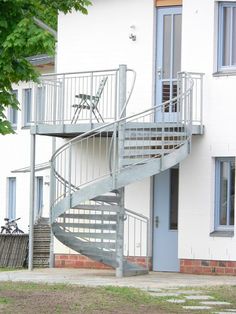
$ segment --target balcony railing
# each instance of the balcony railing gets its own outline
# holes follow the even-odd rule
[[[118,118],[118,112],[120,112],[117,105],[119,82],[119,68],[118,69],[110,70],[70,73],[43,75],[40,79],[40,84],[35,84],[34,89],[35,100],[33,124],[39,124],[57,125],[64,124],[89,123],[96,123],[100,122],[107,123],[114,121]],[[134,85],[135,76],[135,72],[131,70],[126,71],[132,75],[127,75],[127,85],[129,89],[127,92],[127,97],[132,90]],[[96,101],[96,107],[94,113],[94,101]],[[101,81],[105,81],[104,86],[101,86]],[[101,115],[102,119],[99,118]]]
[[[125,108],[119,108],[119,96],[120,78],[120,69],[71,73],[53,74],[41,76],[39,84],[34,84],[34,88],[33,95],[34,95],[33,124],[38,125],[42,124],[47,125],[77,124],[109,123],[118,120],[122,111],[122,117]],[[190,75],[194,85],[192,97],[192,124],[202,127],[203,87],[203,73],[192,73],[182,72],[178,74],[178,78],[184,79],[184,75]],[[132,93],[134,86],[136,76],[134,70],[127,70],[125,78],[126,94],[126,106]],[[97,95],[101,87],[101,82],[105,79],[105,83],[98,98]],[[93,111],[93,102],[96,98],[96,112]],[[178,89],[188,88],[181,83]],[[84,103],[82,97],[87,98]],[[149,106],[146,103],[144,108]],[[177,92],[181,93],[181,89]]]

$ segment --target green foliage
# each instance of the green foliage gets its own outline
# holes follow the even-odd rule
[[[55,38],[50,34],[36,25],[33,19],[35,17],[41,20],[52,28],[57,29],[57,16],[59,11],[67,13],[73,10],[80,11],[84,14],[87,14],[87,6],[91,4],[89,0],[1,0],[0,3],[0,134],[14,133],[14,132],[4,113],[7,107],[18,108],[18,102],[11,89],[12,83],[18,83],[21,81],[37,81],[38,73],[27,60],[27,57],[39,54],[43,54],[54,55],[55,49]]]

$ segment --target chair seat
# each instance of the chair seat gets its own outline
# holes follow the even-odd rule
[[[77,108],[86,109],[90,110],[90,105],[88,104],[73,104],[72,107]],[[92,106],[92,110],[94,107],[95,106]]]
[[[78,94],[74,96],[76,97],[74,98],[77,98],[85,100],[92,100],[90,99],[94,100],[96,100],[100,99],[96,96],[93,96],[85,94]]]

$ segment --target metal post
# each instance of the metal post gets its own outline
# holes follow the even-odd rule
[[[52,217],[52,206],[55,199],[55,179],[53,171],[53,166],[51,162],[50,179],[50,224],[52,229],[52,222],[53,224]],[[50,250],[49,265],[50,269],[54,267],[54,236],[51,228]],[[52,153],[53,155],[56,149],[56,139],[54,136],[52,139]]]
[[[119,118],[121,118],[125,116],[126,112],[126,106],[125,108],[126,102],[126,91],[127,77],[126,79],[127,71],[127,66],[125,65],[119,65],[119,92],[118,113]]]
[[[28,268],[31,272],[33,269],[33,253],[34,233],[34,217],[35,197],[35,154],[36,136],[35,134],[31,134],[31,147],[30,166],[30,202],[29,221],[29,253],[28,264]]]
[[[123,277],[124,273],[123,264],[124,242],[124,216],[125,212],[124,205],[124,187],[119,190],[121,197],[119,206],[120,208],[119,212],[117,216],[117,239],[116,254],[116,258],[118,266],[116,269],[116,277]],[[126,110],[126,79],[127,69],[126,65],[119,65],[119,91],[118,116],[121,118],[125,116]],[[119,138],[118,143],[119,147],[118,148],[118,155],[119,153],[118,160],[119,160],[118,169],[121,169],[122,159],[123,144],[124,132],[124,126],[121,124],[119,124],[118,131],[118,136]]]
[[[116,269],[116,277],[120,278],[123,277],[124,273],[123,264],[123,260],[124,240],[124,188],[119,189],[120,199],[120,210],[118,214],[117,215],[117,220],[118,228],[117,226],[116,251],[116,258],[118,266]]]
[[[93,74],[93,72],[91,72],[91,77],[90,92],[90,125],[92,125],[92,117],[93,119],[92,115],[93,111],[92,112],[93,106],[93,98],[92,100],[93,94],[93,77],[94,79]]]

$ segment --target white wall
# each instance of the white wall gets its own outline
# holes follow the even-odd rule
[[[152,105],[152,92],[153,50],[153,33],[154,9],[153,0],[132,0],[128,1],[122,0],[94,0],[92,6],[88,8],[89,12],[87,16],[79,13],[75,13],[66,15],[60,14],[59,17],[58,40],[58,59],[57,72],[67,72],[108,69],[114,69],[118,68],[119,64],[126,64],[129,68],[134,69],[137,73],[137,79],[135,87],[135,91],[131,99],[128,112],[137,112]],[[129,40],[130,28],[134,24],[136,31],[137,41]]]
[[[213,74],[216,70],[215,66],[216,62],[216,48],[217,29],[216,25],[217,17],[215,9],[216,2],[212,0],[184,0],[183,7],[183,20],[182,65],[183,70],[205,72],[204,83],[204,106],[203,113],[205,129],[205,134],[202,136],[195,136],[193,140],[192,151],[191,155],[181,163],[180,168],[179,203],[179,258],[186,258],[207,259],[224,260],[236,260],[236,238],[213,238],[208,235],[214,230],[214,157],[232,156],[236,156],[235,118],[236,114],[235,86],[236,82],[236,76],[230,76],[214,77]]]
[[[128,114],[135,113],[150,107],[153,105],[153,90],[154,48],[153,36],[155,27],[154,23],[155,17],[155,9],[153,0],[132,0],[128,1],[122,0],[94,0],[87,16],[79,13],[74,13],[66,15],[59,14],[57,72],[69,72],[95,70],[110,69],[114,69],[118,68],[119,64],[127,64],[128,68],[134,69],[137,73],[137,78],[134,91],[127,109]],[[150,212],[150,178],[136,184],[132,184],[126,188],[125,207],[134,210],[148,216]],[[71,250],[65,249],[55,241],[55,253],[67,253]],[[136,41],[132,41],[129,37],[132,25],[135,26]],[[131,80],[128,78],[128,90],[130,85]]]
[[[28,233],[29,217],[29,209],[30,189],[29,185],[30,181],[30,177],[29,173],[12,173],[13,170],[19,169],[30,166],[30,129],[22,128],[23,122],[23,111],[21,105],[18,114],[18,120],[16,134],[6,135],[0,135],[0,161],[1,159],[0,168],[0,226],[4,223],[3,219],[7,216],[7,177],[16,177],[16,217],[22,217],[18,224],[19,228]],[[38,136],[36,138],[36,164],[37,164],[49,161],[51,154],[51,138]],[[44,199],[43,216],[45,217],[49,216],[49,186],[44,184],[43,189]],[[24,83],[12,87],[18,91],[18,100],[22,105],[23,97],[22,89],[31,87],[29,86],[31,85]],[[49,181],[49,170],[36,172],[36,176],[44,176],[44,182]]]

